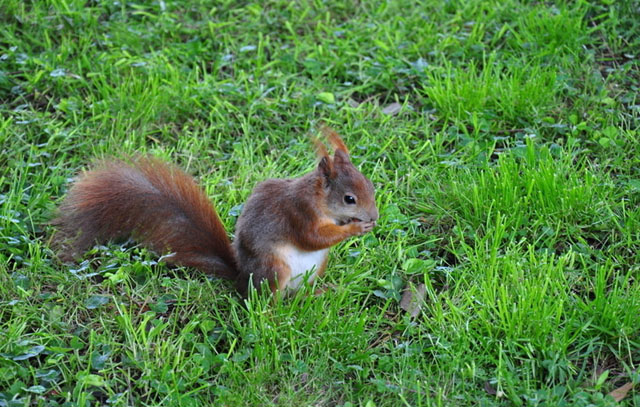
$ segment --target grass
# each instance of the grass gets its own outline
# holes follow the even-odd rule
[[[640,197],[639,4],[636,0],[584,2],[465,1],[311,2],[101,1],[58,0],[29,2],[5,0],[0,9],[0,406],[63,405],[431,406],[472,405],[575,406],[640,405]],[[50,249],[48,222],[74,175],[97,157],[146,152],[177,163],[199,179],[231,232],[240,207],[256,183],[270,177],[297,177],[316,165],[308,138],[322,118],[341,133],[352,150],[354,162],[375,182],[381,219],[374,232],[334,247],[326,277],[318,284],[333,288],[315,298],[312,287],[276,304],[255,294],[244,303],[226,282],[208,278],[192,269],[169,269],[153,254],[132,244],[97,246],[78,264],[59,264]],[[414,319],[398,305],[406,284],[426,284],[426,302]],[[607,394],[627,383],[635,386],[618,404]]]

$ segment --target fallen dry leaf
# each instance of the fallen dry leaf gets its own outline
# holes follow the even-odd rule
[[[413,317],[417,316],[421,309],[424,302],[425,292],[426,294],[426,288],[424,284],[420,284],[416,287],[412,286],[414,285],[410,283],[405,287],[400,303],[400,307],[407,312]]]
[[[610,392],[609,395],[610,396],[617,402],[618,402],[625,398],[628,392],[633,388],[633,384],[632,382],[628,382],[622,386]]]
[[[348,97],[347,102],[352,108],[356,108],[361,104],[356,101]]]
[[[495,396],[497,393],[496,389],[493,387],[489,381],[485,381],[484,386],[484,390],[490,395]]]
[[[395,102],[388,105],[382,109],[382,113],[393,116],[399,113],[402,107],[402,105],[396,102]]]
[[[497,398],[501,398],[505,395],[503,391],[497,390],[493,387],[489,381],[484,382],[484,389],[488,394],[496,397]]]

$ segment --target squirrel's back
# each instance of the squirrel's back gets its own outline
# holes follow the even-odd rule
[[[208,198],[192,178],[176,167],[153,158],[143,157],[128,162],[117,160],[102,161],[93,169],[80,175],[75,181],[52,223],[59,229],[55,238],[62,260],[69,260],[80,255],[95,243],[132,236],[144,245],[159,253],[172,253],[165,258],[170,263],[193,267],[230,279],[236,279],[236,263],[229,239],[219,218]]]

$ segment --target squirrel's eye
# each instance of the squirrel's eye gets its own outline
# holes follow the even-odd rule
[[[344,198],[345,203],[348,204],[355,204],[356,202],[355,198],[353,196],[349,195],[345,195]]]

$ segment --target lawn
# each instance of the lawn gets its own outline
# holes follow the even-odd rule
[[[0,406],[184,405],[263,406],[587,406],[640,405],[640,6],[638,0],[560,1],[293,1],[241,2],[225,1],[1,0],[0,17]],[[240,209],[255,184],[265,179],[301,176],[317,164],[308,136],[317,134],[322,120],[340,133],[351,150],[354,163],[375,183],[380,219],[374,232],[334,246],[325,278],[278,303],[254,292],[245,301],[230,284],[189,269],[168,267],[154,254],[130,242],[95,247],[76,263],[61,264],[52,252],[50,220],[74,176],[100,157],[149,153],[175,163],[196,177],[215,205],[231,236]],[[402,290],[424,284],[425,296],[414,317],[401,307]]]

